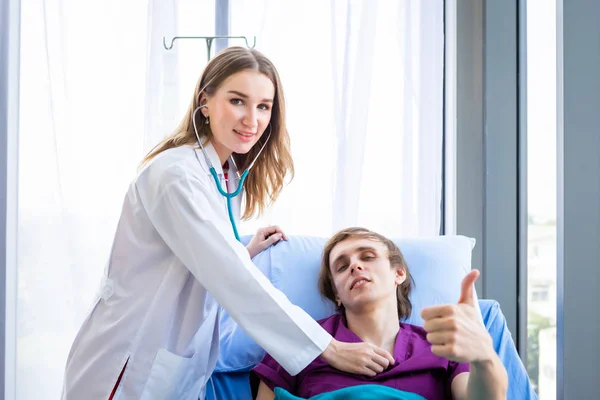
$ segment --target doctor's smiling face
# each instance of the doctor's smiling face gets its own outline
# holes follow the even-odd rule
[[[199,149],[198,139],[203,146],[211,142],[223,165],[231,155],[240,171],[249,170],[244,186],[244,219],[260,214],[266,206],[277,199],[286,181],[294,177],[294,169],[286,120],[285,102],[280,77],[273,63],[256,49],[234,46],[223,50],[208,62],[196,84],[188,110],[176,130],[165,138],[145,156],[142,165],[147,163],[163,151],[183,145],[191,145]]]
[[[265,75],[258,71],[248,69],[235,73],[223,81],[212,95],[203,95],[201,102],[207,106],[201,110],[208,119],[212,134],[211,141],[217,152],[223,164],[232,153],[244,154],[248,153],[261,137],[269,125],[271,117],[275,94],[275,87],[272,81]]]

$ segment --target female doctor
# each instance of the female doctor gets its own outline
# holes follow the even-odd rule
[[[67,360],[62,399],[74,400],[139,399],[204,399],[205,386],[215,366],[219,350],[219,304],[225,309],[247,333],[293,376],[318,356],[340,370],[373,376],[395,361],[387,351],[365,343],[343,343],[335,340],[301,309],[288,301],[252,263],[250,258],[284,236],[279,228],[260,229],[246,249],[237,239],[235,224],[239,220],[240,196],[234,197],[239,185],[244,191],[244,218],[259,212],[278,197],[287,173],[293,170],[285,121],[285,105],[278,73],[270,61],[257,51],[233,46],[221,52],[206,67],[196,87],[192,103],[178,129],[153,149],[145,158],[142,169],[126,194],[99,297],[76,337]]]

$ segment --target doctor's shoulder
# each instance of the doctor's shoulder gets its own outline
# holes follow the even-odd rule
[[[156,195],[168,186],[172,184],[181,183],[191,181],[202,184],[202,186],[207,185],[209,175],[204,170],[197,156],[193,145],[183,145],[165,150],[153,157],[140,171],[134,182],[135,186],[146,191],[155,192]]]

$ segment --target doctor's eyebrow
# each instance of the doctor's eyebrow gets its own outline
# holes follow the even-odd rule
[[[235,90],[229,90],[228,93],[237,95],[238,96],[245,99],[249,98],[249,96],[245,94]],[[273,99],[268,99],[264,98],[266,99],[261,100],[261,102],[269,103],[273,103]]]

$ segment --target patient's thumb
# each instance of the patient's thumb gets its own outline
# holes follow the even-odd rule
[[[478,270],[473,270],[466,275],[462,282],[461,287],[461,293],[460,298],[458,302],[460,304],[464,304],[475,305],[473,290],[473,286],[475,282],[478,278],[480,274]]]

